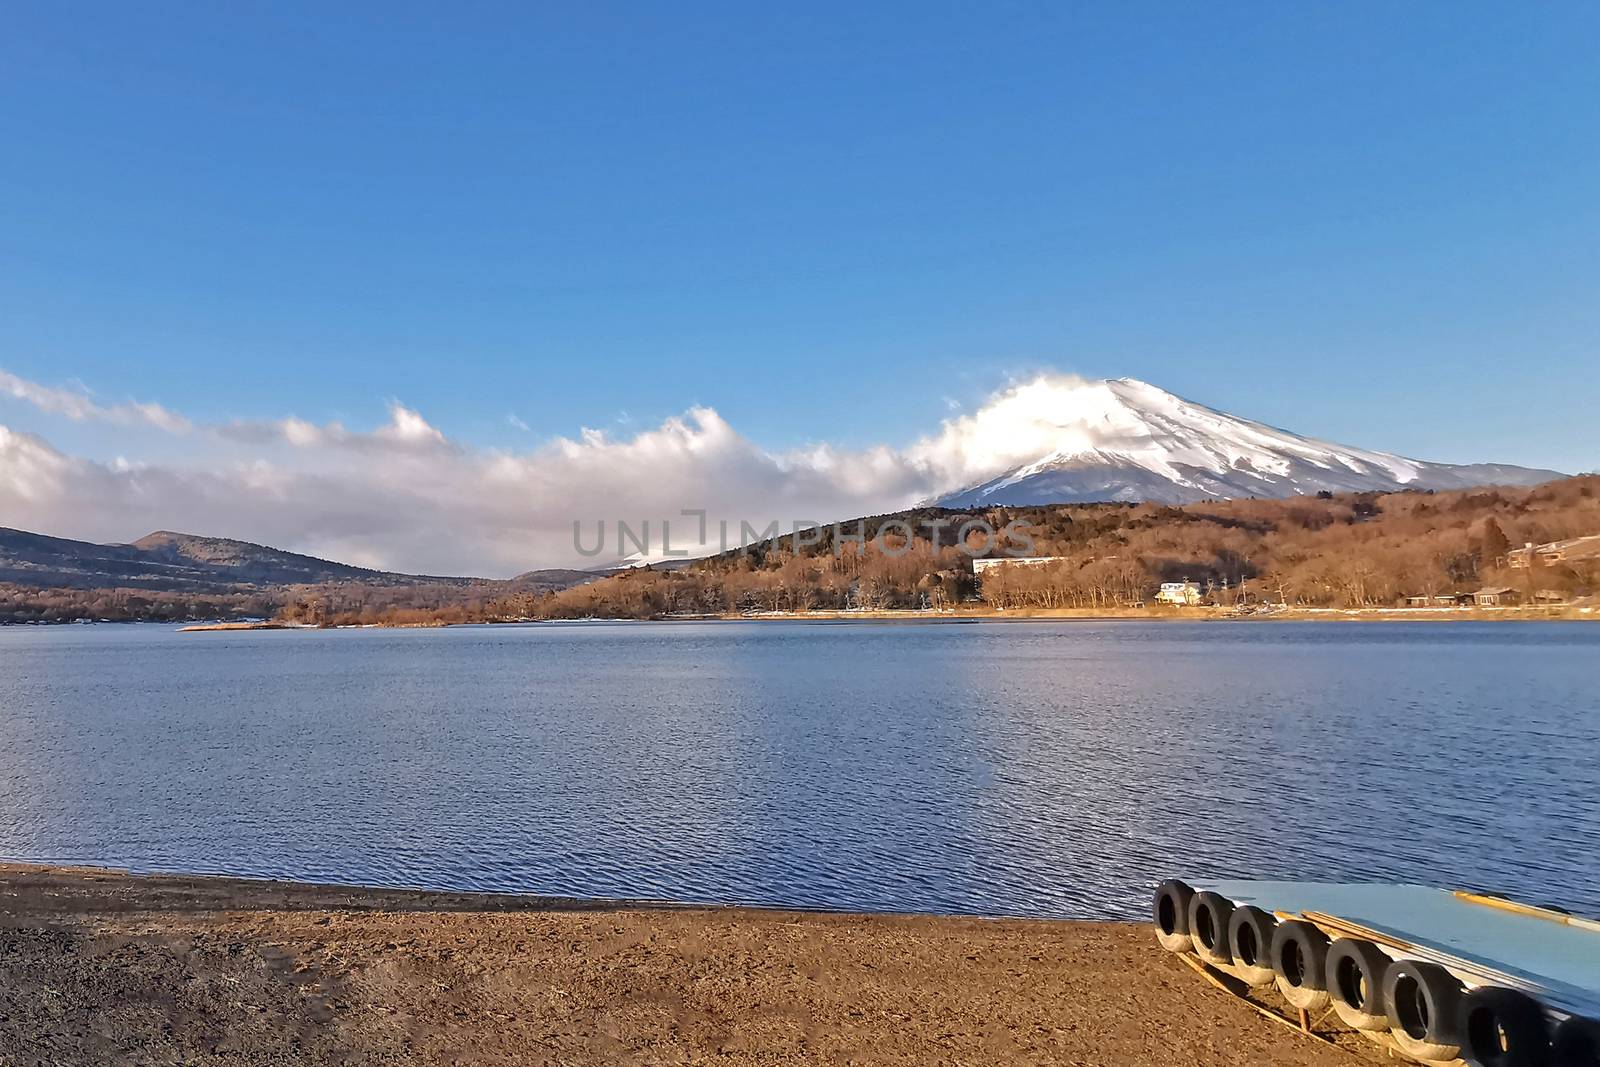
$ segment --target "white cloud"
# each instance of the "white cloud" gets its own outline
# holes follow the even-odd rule
[[[395,402],[391,407],[391,420],[389,424],[375,431],[376,435],[400,442],[410,443],[441,444],[445,443],[444,435],[429,424],[418,412],[406,408]]]
[[[171,433],[185,433],[192,427],[188,420],[156,404],[146,403],[128,403],[106,406],[97,403],[87,391],[80,388],[46,386],[0,370],[0,393],[28,403],[46,412],[59,415],[78,422],[96,421],[127,425],[143,423]]]
[[[1074,452],[1103,448],[1118,435],[1118,420],[1127,418],[1126,410],[1105,384],[1063,374],[1041,374],[1027,380],[1010,384],[990,397],[974,412],[945,419],[938,433],[920,440],[905,451],[913,462],[939,473],[944,486],[969,484],[1059,450]]]
[[[29,505],[49,504],[56,499],[63,484],[74,480],[73,461],[57,452],[41,439],[0,426],[0,497],[8,506],[0,512],[0,524],[22,519]]]
[[[293,416],[275,420],[243,420],[197,427],[201,432],[239,443],[261,445],[284,443],[299,449],[333,448],[359,450],[382,450],[398,446],[417,448],[450,447],[443,433],[429,424],[421,414],[397,402],[391,402],[389,422],[370,432],[351,431],[337,421],[318,425]]]
[[[747,440],[711,408],[697,407],[646,430],[618,435],[588,428],[526,451],[480,449],[450,440],[415,410],[394,402],[387,423],[367,432],[297,419],[201,425],[153,405],[100,406],[80,391],[49,389],[0,372],[0,390],[67,419],[142,423],[212,441],[189,463],[140,463],[136,456],[103,463],[62,453],[40,437],[0,428],[0,524],[99,541],[128,541],[157,528],[235,537],[332,558],[406,571],[507,576],[532,567],[586,562],[574,548],[574,521],[589,546],[603,520],[611,555],[618,519],[638,529],[648,521],[652,543],[659,545],[662,520],[672,522],[673,548],[689,547],[699,523],[680,514],[686,509],[706,511],[714,548],[719,520],[764,527],[776,519],[786,531],[795,520],[831,521],[903,507],[945,489],[994,474],[1014,457],[1017,428],[1030,448],[1056,423],[1047,410],[1064,379],[1042,379],[1004,391],[977,412],[946,421],[938,432],[904,449],[841,450],[825,444],[780,455]]]

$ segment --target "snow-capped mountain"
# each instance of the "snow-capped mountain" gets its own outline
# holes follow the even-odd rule
[[[933,503],[949,507],[1100,501],[1150,501],[1175,504],[1230,497],[1281,497],[1330,491],[1460,488],[1488,484],[1532,484],[1564,476],[1558,472],[1509,465],[1433,463],[1311,439],[1192,403],[1140,380],[1124,379],[1054,383],[1042,405],[1036,389],[1026,410],[1010,413],[1024,438],[1040,451],[1034,458],[938,498]]]

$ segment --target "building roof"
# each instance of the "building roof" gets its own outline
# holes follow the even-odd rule
[[[1473,596],[1491,595],[1502,595],[1517,592],[1513,587],[1486,587],[1476,591]]]
[[[1531,543],[1508,551],[1507,558],[1525,558],[1532,554],[1567,553],[1577,550],[1581,555],[1600,554],[1600,534],[1592,534],[1535,545]]]
[[[1593,534],[1549,543],[1538,547],[1538,551],[1542,552],[1555,551],[1567,551],[1574,548],[1593,549],[1600,552],[1600,534]]]
[[[974,559],[972,564],[975,572],[980,572],[987,569],[1000,566],[1013,564],[1022,565],[1039,565],[1064,560],[1069,557],[1057,556],[1038,556],[1034,557],[990,557]]]

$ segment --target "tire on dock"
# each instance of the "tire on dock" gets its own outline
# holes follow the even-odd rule
[[[1566,1019],[1556,1028],[1552,1042],[1550,1062],[1553,1067],[1594,1067],[1600,1063],[1600,1022],[1576,1015]]]
[[[1459,1029],[1462,1058],[1476,1067],[1545,1067],[1549,1062],[1550,1047],[1542,1008],[1536,1000],[1518,991],[1496,986],[1483,986],[1470,991],[1461,999]]]
[[[1195,894],[1189,905],[1189,926],[1195,954],[1206,963],[1225,967],[1234,961],[1229,948],[1229,923],[1235,906],[1230,900],[1214,892],[1200,892]]]
[[[1234,964],[1235,973],[1254,989],[1273,984],[1277,976],[1272,966],[1271,947],[1277,923],[1273,916],[1260,908],[1247,905],[1234,910],[1229,920],[1227,941]]]
[[[1391,1025],[1383,997],[1384,976],[1393,961],[1377,946],[1368,941],[1350,938],[1338,938],[1330,947],[1327,955],[1325,981],[1335,1012],[1347,1026],[1360,1031],[1388,1031]]]
[[[1177,879],[1169,879],[1159,884],[1154,895],[1154,920],[1159,944],[1169,952],[1180,953],[1191,951],[1192,946],[1189,921],[1189,908],[1196,891],[1186,883]]]
[[[1383,974],[1382,992],[1391,1028],[1390,1033],[1400,1051],[1417,1060],[1444,1062],[1457,1059],[1460,1054],[1460,1003],[1465,991],[1459,980],[1443,967],[1425,961],[1403,960],[1392,963]]]
[[[1326,960],[1330,941],[1316,926],[1302,920],[1290,920],[1278,924],[1272,936],[1270,958],[1279,992],[1292,1007],[1309,1012],[1321,1010],[1330,1002],[1326,981]]]

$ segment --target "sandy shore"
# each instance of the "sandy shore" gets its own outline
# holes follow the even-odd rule
[[[0,1064],[647,1064],[1026,1064],[1328,1067],[1360,1061],[1265,1021],[1157,949],[1144,927],[1111,924],[619,905],[559,899],[360,889],[0,864]]]

